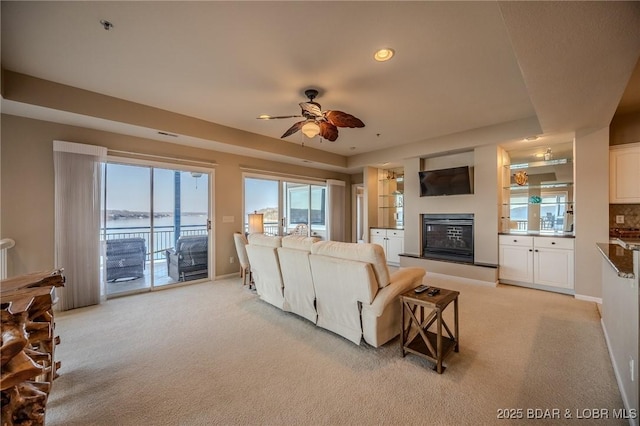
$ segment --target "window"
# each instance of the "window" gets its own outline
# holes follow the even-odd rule
[[[245,233],[248,229],[248,214],[255,212],[264,213],[264,233],[274,235],[288,235],[299,225],[308,225],[310,235],[326,238],[326,186],[298,181],[284,180],[278,180],[266,177],[255,177],[245,177],[244,184],[245,215],[244,219]]]

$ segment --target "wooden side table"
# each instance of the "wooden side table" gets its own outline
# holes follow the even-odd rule
[[[423,357],[435,364],[434,368],[440,375],[445,369],[441,362],[453,350],[459,353],[458,302],[459,291],[440,289],[440,293],[431,297],[425,292],[418,294],[411,290],[400,295],[401,303],[401,345],[403,358],[409,352]],[[454,302],[454,334],[450,329],[442,317],[443,312],[451,302]],[[436,329],[435,333],[428,329],[435,323]],[[443,336],[442,330],[443,326],[449,336]]]

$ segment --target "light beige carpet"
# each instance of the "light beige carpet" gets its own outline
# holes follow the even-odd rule
[[[61,376],[55,381],[47,409],[47,425],[374,425],[475,425],[523,423],[497,419],[498,409],[531,409],[557,409],[574,414],[583,409],[616,409],[623,408],[595,305],[569,296],[509,286],[488,287],[461,283],[453,279],[427,279],[428,284],[460,290],[460,352],[449,355],[446,372],[438,376],[427,361],[413,355],[401,356],[398,337],[380,348],[359,346],[259,300],[255,294],[243,288],[239,279],[230,279],[111,300],[102,305],[57,314],[57,332],[63,340],[56,353],[62,363]],[[628,424],[623,420],[579,421],[580,424]],[[554,419],[546,424],[576,424],[575,420]]]

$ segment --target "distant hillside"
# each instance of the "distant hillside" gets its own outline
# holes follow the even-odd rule
[[[151,213],[147,212],[137,211],[121,210],[107,210],[107,220],[132,219],[136,219],[149,218]],[[173,216],[173,212],[154,212],[154,218],[167,217]],[[200,212],[181,212],[181,216],[199,216],[206,215],[206,213]]]
[[[259,213],[262,213],[264,216],[264,221],[267,222],[277,222],[278,220],[278,208],[276,207],[268,207],[256,211]]]

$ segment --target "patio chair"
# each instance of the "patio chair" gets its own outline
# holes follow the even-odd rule
[[[174,281],[186,281],[205,278],[208,278],[208,235],[194,235],[192,236],[183,236],[179,237],[175,248],[169,249],[165,252],[167,263],[168,274]]]
[[[308,236],[308,225],[304,224],[298,224],[290,234],[290,235],[303,236]]]
[[[146,252],[146,244],[144,238],[125,238],[123,239],[114,239],[106,241],[106,265],[107,281],[114,281],[125,278],[134,279],[140,278],[144,276]]]

